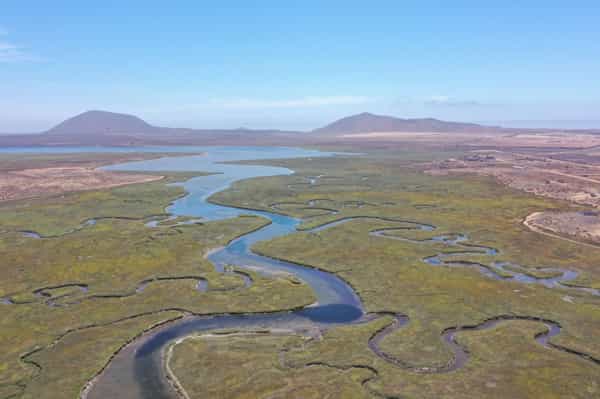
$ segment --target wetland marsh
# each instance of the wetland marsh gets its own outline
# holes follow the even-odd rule
[[[3,307],[13,314],[4,325],[19,328],[16,319],[42,326],[28,338],[8,335],[15,348],[4,355],[2,394],[7,397],[27,397],[60,383],[70,388],[52,393],[57,397],[137,397],[142,398],[207,397],[314,397],[426,397],[554,397],[592,397],[599,392],[600,344],[596,337],[600,324],[597,260],[600,253],[577,253],[577,244],[558,240],[550,244],[517,222],[533,210],[567,208],[566,204],[520,194],[481,178],[438,178],[421,174],[403,156],[339,155],[291,149],[208,149],[203,157],[164,158],[108,168],[168,176],[165,181],[4,205],[3,247],[13,274],[2,287]],[[72,356],[71,366],[82,362],[76,355],[100,335],[99,352],[75,372],[60,368]],[[35,272],[22,266],[41,252],[49,254]]]

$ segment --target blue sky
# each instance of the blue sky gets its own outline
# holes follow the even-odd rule
[[[0,132],[24,132],[45,129],[64,118],[89,109],[103,109],[136,114],[155,124],[192,127],[276,127],[307,130],[348,114],[365,111],[408,117],[435,117],[452,120],[479,121],[542,121],[526,123],[553,124],[600,125],[600,99],[600,2],[596,1],[379,1],[136,1],[118,2],[50,1],[3,0],[0,10]]]

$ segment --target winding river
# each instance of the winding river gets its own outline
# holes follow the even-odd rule
[[[468,352],[456,342],[455,335],[462,330],[478,330],[490,328],[506,320],[533,320],[544,324],[547,331],[534,337],[539,344],[571,353],[600,365],[600,360],[550,343],[549,339],[560,333],[560,326],[556,321],[515,315],[500,315],[476,325],[450,328],[442,332],[441,338],[454,354],[452,362],[445,367],[414,367],[381,350],[379,343],[387,335],[407,324],[408,317],[399,313],[366,314],[359,297],[349,284],[335,275],[312,267],[266,257],[252,252],[251,247],[257,242],[296,232],[301,220],[275,213],[251,210],[213,204],[207,200],[213,194],[229,187],[233,182],[248,178],[292,174],[292,170],[276,167],[222,163],[232,161],[303,157],[332,156],[336,154],[290,148],[228,147],[201,147],[193,149],[206,152],[205,156],[188,156],[167,158],[110,166],[105,169],[136,171],[201,171],[215,174],[193,178],[181,184],[188,194],[174,202],[166,209],[173,217],[184,216],[206,221],[230,218],[243,214],[250,214],[268,219],[270,224],[237,238],[224,247],[209,253],[208,258],[218,272],[228,273],[230,265],[240,269],[256,270],[267,275],[291,274],[307,283],[314,291],[317,302],[309,306],[289,311],[269,313],[222,314],[206,316],[189,316],[153,329],[120,350],[105,368],[83,390],[82,397],[93,399],[116,397],[148,399],[180,397],[170,382],[164,366],[164,349],[172,343],[187,336],[215,329],[238,329],[251,330],[280,329],[304,333],[316,328],[325,329],[336,325],[362,322],[381,317],[392,317],[392,322],[372,336],[368,344],[373,353],[393,365],[416,372],[427,373],[443,373],[462,367],[468,358]],[[576,274],[553,269],[543,270],[561,272],[557,277],[535,278],[496,262],[491,269],[480,264],[451,260],[458,254],[483,254],[493,256],[498,252],[492,248],[467,244],[468,237],[459,234],[434,237],[426,240],[413,240],[394,233],[407,230],[434,230],[435,226],[418,222],[372,216],[342,218],[304,231],[317,232],[357,219],[377,219],[385,222],[398,223],[400,227],[392,227],[370,231],[373,236],[422,244],[439,243],[459,247],[460,252],[440,254],[423,259],[430,265],[478,267],[485,276],[497,279],[541,284],[551,288],[567,288],[560,283],[574,278]],[[52,298],[48,291],[58,287],[48,287],[35,292],[37,296]],[[198,280],[198,289],[206,290],[206,280],[191,276],[186,278]],[[307,184],[315,184],[321,176],[307,178]],[[31,238],[42,238],[34,232],[22,232]],[[142,290],[151,280],[141,282],[136,290]],[[87,286],[75,284],[74,288],[87,291]],[[92,226],[95,221],[89,220],[80,227]],[[147,224],[150,229],[159,222]],[[334,210],[319,208],[334,214]],[[10,298],[4,298],[4,302],[10,304]],[[47,304],[54,305],[50,298]]]
[[[226,265],[256,270],[266,274],[289,273],[301,279],[312,288],[317,298],[316,304],[291,311],[262,314],[225,314],[189,317],[159,327],[128,345],[115,356],[106,369],[93,380],[83,392],[86,397],[92,399],[119,396],[135,398],[173,398],[178,396],[170,383],[164,367],[164,351],[169,344],[190,335],[216,329],[284,329],[300,332],[312,328],[325,329],[339,324],[358,323],[379,317],[392,316],[393,322],[372,336],[369,346],[376,355],[394,365],[417,372],[447,372],[462,367],[468,358],[468,352],[455,342],[455,335],[462,330],[488,329],[505,320],[529,319],[543,323],[547,331],[535,337],[539,344],[557,349],[567,350],[549,343],[549,339],[560,333],[560,325],[554,321],[524,316],[501,315],[473,326],[454,327],[443,332],[441,338],[454,352],[453,361],[443,368],[415,368],[379,349],[379,343],[385,336],[408,323],[408,318],[401,314],[365,314],[361,301],[350,285],[333,274],[313,268],[256,254],[250,249],[255,243],[295,232],[301,220],[279,214],[218,205],[208,202],[210,195],[227,188],[235,181],[253,177],[292,174],[289,169],[264,166],[223,164],[224,161],[325,156],[334,155],[296,149],[283,149],[222,148],[211,151],[205,157],[182,157],[138,162],[114,167],[110,169],[154,171],[184,171],[197,170],[219,173],[212,175],[194,178],[182,184],[188,194],[170,205],[167,210],[172,215],[214,220],[228,218],[243,214],[252,214],[268,219],[271,223],[262,228],[239,237],[224,247],[209,254],[208,258],[218,272],[226,272]],[[464,245],[465,235],[434,237],[428,241],[463,247],[464,252],[493,255],[498,252],[492,248]],[[511,279],[525,283],[537,283],[554,287],[558,280],[536,279],[520,274],[513,274]],[[416,222],[388,219],[403,224],[399,229],[435,230],[435,226]],[[357,218],[343,218],[308,230],[317,232]],[[374,230],[371,234],[387,238],[409,240],[398,236],[389,236],[390,229]],[[432,265],[453,263],[443,260],[443,254],[424,260]],[[481,271],[489,277],[501,278],[483,267]],[[573,353],[597,363],[598,359],[590,358],[583,354]],[[308,184],[314,184],[318,178],[310,178]],[[574,278],[569,274],[565,279]]]
[[[299,149],[263,148],[238,148],[232,147],[209,150],[206,156],[178,157],[131,163],[108,167],[113,170],[156,171],[195,171],[214,172],[215,174],[191,179],[182,184],[187,192],[186,196],[175,201],[166,209],[170,214],[212,220],[229,218],[244,214],[256,215],[268,219],[271,223],[262,228],[239,237],[224,247],[209,254],[208,258],[217,271],[224,272],[227,265],[254,270],[267,274],[288,273],[301,279],[312,288],[318,300],[313,305],[292,311],[263,314],[226,314],[203,317],[189,317],[163,326],[135,341],[117,354],[106,368],[85,390],[85,396],[90,399],[111,397],[152,398],[170,398],[177,397],[165,374],[162,357],[165,347],[174,340],[203,331],[226,328],[262,329],[267,328],[302,329],[318,326],[352,322],[360,319],[364,314],[361,302],[354,291],[346,282],[334,275],[314,268],[270,258],[253,253],[250,249],[254,243],[294,232],[301,220],[269,212],[241,209],[213,204],[206,200],[213,194],[227,188],[235,181],[262,176],[287,175],[293,173],[290,169],[276,167],[249,165],[234,165],[221,163],[228,161],[304,157],[330,156],[334,154]]]

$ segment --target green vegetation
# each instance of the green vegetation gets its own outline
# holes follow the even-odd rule
[[[323,398],[340,399],[369,398],[368,394],[361,387],[362,381],[374,376],[370,370],[354,368],[339,370],[323,366],[306,366],[296,367],[289,363],[288,356],[296,351],[301,351],[310,346],[308,340],[299,336],[277,336],[245,335],[208,335],[190,338],[174,346],[170,368],[190,398],[278,398],[315,399]]]
[[[536,344],[532,336],[544,329],[540,324],[524,321],[505,322],[490,330],[461,333],[457,339],[470,350],[471,356],[465,367],[454,372],[437,374],[416,373],[398,368],[374,356],[367,348],[366,343],[372,334],[386,324],[384,319],[365,325],[344,327],[330,331],[322,341],[316,341],[290,356],[295,367],[312,362],[319,362],[343,369],[349,366],[367,365],[378,371],[378,377],[367,383],[367,387],[385,396],[416,398],[580,398],[595,397],[600,391],[597,368],[580,359],[558,351],[551,351]]]
[[[580,276],[569,284],[600,287],[600,251],[532,232],[520,222],[533,211],[572,209],[568,204],[516,192],[481,177],[431,177],[420,172],[417,159],[440,158],[442,154],[393,154],[381,152],[364,156],[267,162],[296,169],[296,175],[245,180],[210,198],[216,202],[283,213],[305,218],[299,232],[256,245],[256,252],[332,271],[350,283],[361,297],[368,312],[381,314],[369,322],[332,328],[310,337],[290,332],[226,332],[189,338],[171,347],[168,365],[189,397],[300,398],[355,398],[380,397],[437,398],[587,398],[600,396],[600,306],[600,298],[580,290],[493,280],[471,267],[431,266],[423,258],[473,249],[470,245],[498,248],[500,254],[458,253],[444,260],[475,262],[491,268],[494,261],[510,262],[534,277],[551,277],[556,274],[541,268],[556,267],[580,271]],[[20,304],[1,304],[0,337],[0,397],[73,397],[106,365],[113,353],[149,327],[190,313],[261,312],[295,308],[315,301],[310,288],[287,277],[270,279],[251,272],[252,286],[245,289],[240,275],[216,273],[203,254],[267,222],[250,215],[220,222],[180,224],[185,218],[164,221],[149,229],[145,223],[164,217],[164,206],[183,194],[181,187],[164,185],[191,175],[176,174],[163,181],[0,205],[1,296]],[[447,328],[479,324],[498,315],[535,317],[557,321],[563,330],[549,342],[556,348],[543,347],[533,339],[547,328],[537,320],[504,321],[487,330],[458,332],[457,341],[470,352],[465,367],[444,374],[432,371],[453,361],[453,351],[440,337]],[[373,336],[394,321],[390,313],[405,313],[411,321],[382,339],[378,347],[407,367],[396,366],[374,354],[367,344]],[[466,234],[469,238],[459,246],[427,241],[435,236]],[[362,217],[319,231],[310,230],[327,222],[353,217]],[[434,231],[417,230],[411,221],[436,226]],[[21,231],[34,231],[49,238],[24,237]],[[209,289],[202,293],[195,285],[206,279]],[[588,354],[594,361],[563,350],[559,347]],[[389,229],[382,238],[371,233],[376,230]],[[89,219],[98,219],[95,225],[84,224]]]
[[[166,181],[3,204],[0,208],[0,221],[3,231],[0,237],[1,268],[0,297],[8,298],[17,304],[0,304],[2,315],[0,323],[0,398],[18,397],[73,398],[85,383],[104,367],[114,352],[131,339],[154,324],[188,313],[203,314],[230,312],[265,312],[293,308],[314,302],[312,291],[305,285],[286,278],[266,278],[251,272],[252,284],[248,289],[239,275],[217,273],[204,257],[208,250],[222,246],[235,237],[264,225],[266,220],[258,217],[244,216],[226,221],[184,225],[161,224],[153,229],[144,225],[151,217],[164,213],[164,207],[183,194],[183,188],[164,184],[190,176],[190,174],[172,174]],[[39,239],[23,236],[22,230],[33,231],[52,238]],[[207,292],[199,291],[196,286],[201,279],[208,282]],[[98,219],[95,225],[81,224],[92,218]]]
[[[164,180],[151,183],[130,185],[109,190],[98,190],[48,198],[25,200],[0,204],[0,224],[2,232],[7,233],[18,231],[34,231],[44,236],[59,236],[80,229],[85,221],[95,218],[119,218],[127,220],[137,219],[141,220],[155,216],[166,216],[164,209],[169,202],[184,194],[181,188],[169,186],[166,184],[202,174],[179,173],[175,174],[170,173]]]
[[[90,377],[99,372],[98,366],[106,364],[107,360],[125,344],[151,327],[178,318],[178,312],[165,312],[160,314],[143,316],[109,324],[109,325],[89,328],[67,334],[54,344],[41,351],[26,357],[26,363],[39,366],[38,373],[27,383],[22,398],[77,398],[82,387],[89,381]]]
[[[463,333],[458,336],[459,342],[471,350],[471,357],[464,368],[448,373],[416,373],[393,366],[372,354],[367,347],[368,340],[375,332],[390,322],[388,317],[367,324],[335,328],[325,333],[323,339],[308,339],[303,337],[259,334],[253,335],[215,335],[190,338],[175,346],[169,365],[189,397],[300,398],[362,398],[366,397],[451,398],[586,398],[595,397],[600,391],[597,370],[586,361],[562,352],[548,350],[535,343],[532,336],[545,330],[540,324],[528,321],[514,321],[502,323],[489,330]]]
[[[400,312],[410,316],[410,323],[382,339],[381,349],[408,364],[420,367],[436,367],[451,362],[452,354],[440,338],[442,332],[451,326],[473,325],[498,315],[532,316],[554,320],[561,324],[562,330],[552,343],[600,358],[600,298],[580,291],[493,280],[473,269],[427,265],[422,258],[461,249],[440,243],[415,243],[370,235],[373,230],[400,226],[397,222],[361,218],[317,232],[301,232],[258,244],[254,249],[263,254],[318,267],[336,273],[354,286],[369,312]],[[416,166],[398,158],[378,158],[367,156],[362,158],[274,161],[297,171],[296,175],[243,181],[235,185],[235,191],[222,192],[212,198],[217,202],[236,204],[264,209],[272,209],[272,204],[293,204],[276,210],[299,217],[310,215],[305,208],[324,204],[337,212],[306,219],[301,227],[307,230],[333,220],[355,216],[373,216],[415,221],[438,226],[435,231],[394,230],[396,236],[420,240],[440,235],[462,233],[471,238],[465,243],[499,248],[499,255],[461,254],[454,258],[489,265],[495,260],[520,264],[528,275],[550,277],[539,267],[559,267],[582,272],[578,283],[596,287],[600,279],[600,251],[538,234],[520,224],[533,211],[571,209],[569,204],[536,197],[506,188],[489,179],[469,177],[431,177],[420,172]],[[589,397],[599,393],[600,370],[597,364],[563,352],[544,348],[534,342],[533,335],[543,327],[539,322],[505,322],[493,330],[462,333],[459,337],[472,354],[467,368],[448,375],[413,376],[378,359],[365,347],[369,337],[377,328],[352,326],[330,331],[314,352],[302,358],[307,362],[330,362],[345,367],[352,365],[374,366],[380,374],[377,384],[369,384],[387,396],[406,395],[410,397],[538,397]],[[477,384],[486,385],[483,378],[502,377],[489,381],[494,389],[473,389]],[[358,340],[354,335],[356,330],[365,329],[365,336]],[[326,175],[307,185],[308,176]],[[337,334],[346,334],[343,344],[336,342]],[[321,355],[325,347],[332,353],[328,359]],[[359,360],[352,357],[357,353],[364,353]]]

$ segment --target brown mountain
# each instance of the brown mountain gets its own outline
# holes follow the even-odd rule
[[[312,131],[316,134],[329,135],[382,132],[443,132],[478,133],[501,132],[506,130],[499,127],[486,126],[471,123],[449,122],[431,118],[415,119],[403,119],[389,116],[377,115],[369,113],[362,113],[340,119],[326,126]]]
[[[117,134],[121,133],[132,134],[148,134],[157,133],[160,129],[149,124],[136,116],[125,114],[93,110],[88,111],[66,120],[45,132],[46,134],[57,135],[86,135],[109,134]]]

